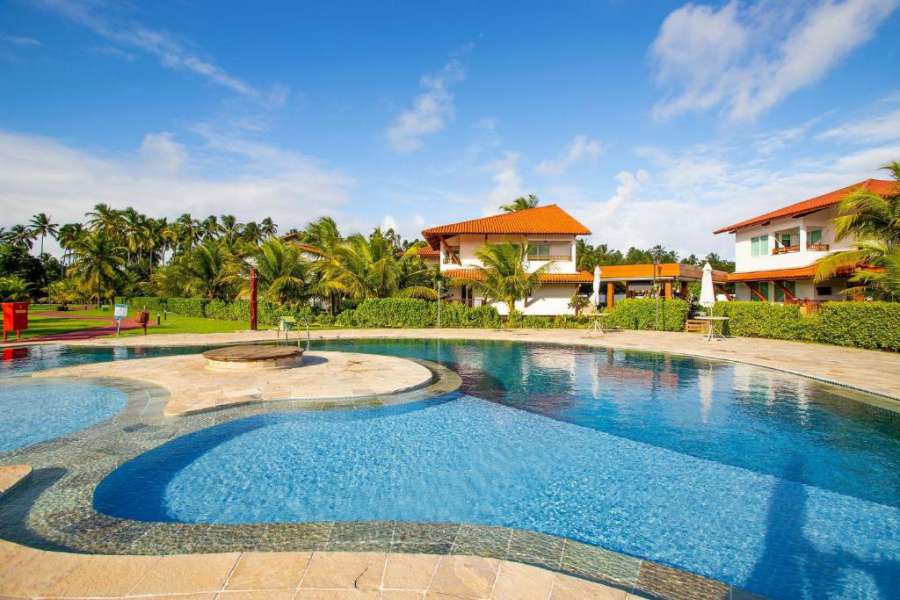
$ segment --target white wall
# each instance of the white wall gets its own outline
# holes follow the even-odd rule
[[[848,238],[836,243],[831,220],[837,216],[836,208],[832,207],[804,217],[776,219],[767,225],[739,230],[735,236],[736,272],[744,272],[775,269],[784,269],[808,266],[833,251],[851,248],[854,239]],[[775,255],[771,253],[775,246],[775,233],[794,228],[800,228],[800,251]],[[807,231],[821,228],[823,233],[821,242],[830,246],[829,252],[809,251],[806,248]],[[768,234],[769,250],[765,256],[752,256],[751,238]]]
[[[846,281],[841,279],[831,280],[825,281],[821,283],[814,283],[812,279],[795,281],[795,297],[802,300],[817,300],[821,301],[830,300],[835,300],[839,301],[849,299],[840,292],[846,288]],[[750,291],[748,286],[744,283],[736,283],[735,300],[747,301],[752,300],[756,297]],[[775,286],[774,281],[768,281],[769,301],[775,302]],[[816,291],[816,287],[828,286],[832,288],[832,295],[819,295]]]
[[[574,315],[574,311],[569,307],[569,303],[577,291],[579,286],[575,284],[544,284],[526,301],[519,301],[515,304],[517,310],[527,315],[541,316]],[[503,317],[509,313],[506,303],[491,303]],[[459,287],[455,287],[452,291],[453,299],[461,299],[461,292]],[[484,303],[483,298],[477,298],[472,306],[478,306]]]
[[[526,241],[531,244],[549,243],[551,247],[550,251],[551,255],[567,256],[567,260],[554,260],[549,270],[553,272],[568,273],[577,273],[575,258],[575,236],[546,235],[538,236],[514,236],[492,235],[462,235],[448,238],[445,243],[451,246],[458,246],[461,265],[447,264],[442,260],[440,269],[445,270],[463,267],[471,267],[482,266],[475,253],[486,244],[499,243],[506,241],[513,243],[520,244]],[[546,261],[537,261],[531,260],[529,264],[529,270],[533,271],[544,265]]]

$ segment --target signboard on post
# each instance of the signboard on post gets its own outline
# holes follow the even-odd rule
[[[115,304],[114,309],[114,316],[116,323],[116,335],[118,336],[120,331],[121,323],[126,316],[127,318],[128,308],[127,304]]]

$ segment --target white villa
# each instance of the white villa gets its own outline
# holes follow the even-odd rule
[[[533,271],[550,262],[549,271],[542,276],[542,284],[533,297],[518,302],[517,310],[529,315],[554,315],[575,314],[568,304],[582,284],[592,284],[593,274],[577,271],[576,237],[592,233],[587,228],[555,204],[425,229],[422,233],[432,250],[437,252],[441,271],[449,278],[457,280],[473,280],[481,274],[474,268],[482,265],[474,253],[484,245],[506,241],[519,244],[527,243],[529,250],[528,268]],[[480,306],[485,300],[476,296],[471,286],[463,285],[448,290],[451,300],[459,301],[471,306]],[[496,303],[497,310],[504,316],[507,312],[507,306]]]
[[[728,281],[736,284],[736,299],[800,304],[813,311],[819,302],[848,299],[840,292],[846,288],[850,273],[843,273],[833,279],[815,283],[816,261],[836,251],[853,247],[853,239],[835,240],[832,221],[837,215],[837,204],[851,192],[861,188],[882,195],[896,192],[896,182],[883,180],[869,179],[862,182],[781,208],[716,230],[714,234],[735,233],[736,272],[728,275]]]

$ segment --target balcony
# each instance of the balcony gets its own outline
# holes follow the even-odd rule
[[[829,244],[819,243],[811,243],[807,245],[807,251],[825,252],[829,251]]]
[[[772,254],[776,255],[800,252],[800,244],[796,245],[784,246],[779,246],[772,249]]]
[[[536,261],[572,261],[572,255],[551,255],[549,256],[528,256],[528,260],[533,262]]]

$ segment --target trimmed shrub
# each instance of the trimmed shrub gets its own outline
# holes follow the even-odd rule
[[[656,314],[657,300],[650,298],[640,298],[638,299],[625,299],[616,303],[605,322],[606,326],[627,329],[656,330]],[[680,299],[673,299],[669,300],[659,299],[659,329],[666,331],[683,331],[690,307],[689,303]]]
[[[382,299],[366,299],[357,306],[354,313],[354,321],[356,326],[366,328],[377,328],[381,327],[392,328],[406,327],[415,328],[424,328],[434,326],[436,312],[433,314],[429,304],[426,300],[407,298],[384,298]]]
[[[205,317],[205,306],[208,301],[201,298],[167,298],[166,304],[169,311],[175,314],[190,317]]]
[[[166,300],[158,297],[136,297],[126,298],[116,297],[114,303],[124,303],[128,305],[129,309],[129,314],[145,309],[151,312],[159,313],[166,309]]]
[[[729,317],[723,326],[724,333],[728,335],[793,340],[810,340],[816,319],[803,316],[798,305],[786,305],[747,301],[733,301],[731,302],[717,302],[713,308],[713,315]]]
[[[492,306],[482,306],[471,308],[463,304],[455,303],[442,303],[440,325],[449,328],[499,328],[501,324],[500,314]],[[437,303],[431,303],[431,310],[435,327],[437,324]]]
[[[814,321],[815,325],[812,329],[812,340],[824,343],[873,349],[900,351],[900,303],[882,302],[829,302],[822,305]]]

